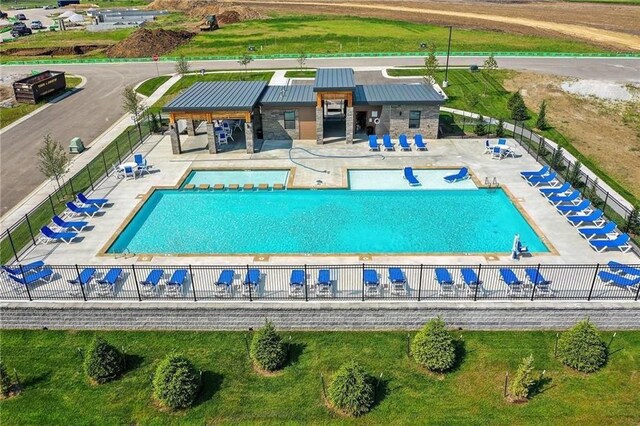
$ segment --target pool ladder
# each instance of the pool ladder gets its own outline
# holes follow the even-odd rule
[[[128,248],[124,248],[121,252],[117,253],[116,254],[114,258],[116,259],[120,258],[124,258],[125,259],[129,257],[134,257],[135,255],[135,253],[131,253],[129,249]]]
[[[490,189],[494,189],[499,188],[500,185],[499,184],[497,180],[497,177],[493,177],[491,180],[489,177],[485,177],[485,179],[484,186]]]

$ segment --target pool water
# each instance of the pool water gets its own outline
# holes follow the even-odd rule
[[[226,186],[232,184],[237,184],[241,186],[248,184],[252,184],[256,185],[263,184],[267,184],[271,186],[278,184],[286,185],[289,172],[288,170],[194,170],[187,176],[182,185],[193,184],[197,186],[201,184],[208,184],[212,186],[216,184],[223,184]]]
[[[533,252],[544,252],[548,249],[502,190],[358,191],[345,190],[232,191],[226,192],[159,190],[154,192],[107,251],[115,254],[127,249],[136,254],[269,254],[438,253],[481,253],[510,252],[515,234],[520,234],[521,240]]]

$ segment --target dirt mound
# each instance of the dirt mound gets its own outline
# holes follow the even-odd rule
[[[105,47],[100,45],[77,45],[73,46],[58,47],[44,48],[12,48],[4,50],[2,53],[7,55],[16,56],[23,56],[27,57],[34,56],[46,56],[69,55],[83,55]]]
[[[159,29],[157,30],[149,30],[144,28],[140,28],[134,32],[128,37],[110,47],[106,50],[106,56],[114,58],[141,57],[146,57],[155,54],[165,54],[188,42],[195,34],[187,31],[179,31]]]
[[[219,23],[223,25],[247,20],[260,19],[266,17],[255,9],[251,7],[212,0],[155,0],[147,7],[151,9],[182,11],[188,16],[201,19],[210,15],[216,15]]]

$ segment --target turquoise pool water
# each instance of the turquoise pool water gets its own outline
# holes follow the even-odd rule
[[[286,185],[289,173],[289,170],[194,170],[187,176],[182,185],[193,184],[197,186],[201,184],[208,184],[212,186],[220,183],[225,185],[236,184],[242,186],[249,183],[254,185],[265,184],[272,186],[277,183]]]
[[[126,248],[137,254],[237,254],[406,253],[473,253],[510,252],[515,232],[532,252],[546,252],[547,248],[502,190],[481,190],[387,191],[311,190],[214,192],[202,191],[156,190],[113,243],[107,252],[118,253]]]

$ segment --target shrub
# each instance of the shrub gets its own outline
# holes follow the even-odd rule
[[[274,371],[282,367],[286,360],[287,355],[284,343],[282,341],[281,337],[277,334],[273,325],[270,321],[266,321],[265,326],[255,332],[252,341],[250,351],[250,355],[260,368],[267,371]]]
[[[496,137],[503,137],[505,134],[504,123],[502,119],[499,119],[499,121],[496,127],[495,132]]]
[[[582,372],[588,373],[597,371],[606,363],[607,357],[607,347],[598,334],[596,327],[587,320],[583,320],[578,323],[570,330],[562,334],[558,341],[558,354],[560,359],[565,365]]]
[[[11,390],[12,385],[12,381],[8,373],[5,365],[3,361],[0,361],[0,397],[7,397]]]
[[[178,354],[170,354],[163,360],[159,364],[153,381],[154,395],[156,399],[166,406],[175,409],[188,407],[193,404],[198,392],[200,385],[200,375],[191,362],[183,356]]]
[[[485,126],[484,117],[480,114],[479,117],[474,128],[474,133],[478,136],[482,136],[488,133]]]
[[[119,350],[101,338],[96,337],[89,346],[85,355],[84,365],[86,374],[92,379],[99,383],[104,383],[114,379],[122,373],[124,369],[124,356]]]
[[[533,363],[534,359],[532,355],[531,355],[523,359],[517,370],[517,371],[509,385],[509,394],[515,399],[521,400],[528,398],[532,389],[536,383],[536,379],[533,378]]]
[[[413,340],[411,348],[414,359],[422,366],[432,371],[444,372],[452,368],[455,364],[456,352],[454,342],[452,337],[445,327],[445,323],[439,318],[434,318],[425,325],[417,334]]]
[[[375,393],[373,383],[373,379],[356,361],[346,362],[337,372],[328,390],[330,400],[333,405],[340,410],[352,416],[359,416],[369,411],[373,405]]]

